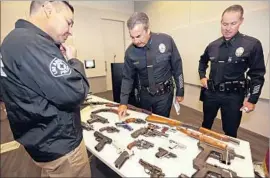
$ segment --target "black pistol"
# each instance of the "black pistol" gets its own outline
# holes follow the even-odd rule
[[[97,131],[94,132],[94,136],[95,136],[97,141],[99,142],[95,147],[95,148],[98,152],[102,150],[105,145],[106,144],[110,144],[112,143],[112,139],[108,137]]]

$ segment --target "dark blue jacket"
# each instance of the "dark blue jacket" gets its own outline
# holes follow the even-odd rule
[[[7,110],[7,114],[13,134],[15,139],[22,144],[34,160],[40,162],[45,162],[54,160],[62,156],[71,151],[79,145],[82,139],[82,132],[80,116],[80,105],[86,97],[89,90],[89,85],[84,70],[83,64],[77,59],[73,59],[66,61],[59,49],[59,45],[57,45],[49,35],[29,22],[22,20],[18,20],[13,31],[10,32],[4,40],[1,47],[1,75],[0,80],[3,98]]]

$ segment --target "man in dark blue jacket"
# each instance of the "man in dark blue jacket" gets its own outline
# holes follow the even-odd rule
[[[82,132],[80,116],[80,105],[86,97],[89,90],[89,86],[82,63],[76,57],[76,52],[75,48],[61,44],[72,34],[74,10],[72,6],[67,2],[63,1],[32,1],[30,9],[30,17],[29,21],[23,20],[18,20],[15,25],[15,29],[10,32],[3,41],[1,48],[1,78],[3,100],[6,106],[7,114],[14,137],[17,141],[23,145],[36,164],[42,168],[42,176],[46,176],[53,177],[57,176],[66,177],[90,177],[90,169],[86,149],[82,137]]]

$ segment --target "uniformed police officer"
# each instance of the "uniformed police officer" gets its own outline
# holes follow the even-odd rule
[[[263,52],[261,43],[258,39],[239,33],[239,28],[244,19],[243,16],[244,11],[241,5],[232,5],[225,10],[222,15],[221,26],[222,37],[214,41],[208,45],[200,59],[199,64],[199,73],[202,86],[201,99],[203,102],[203,108],[204,116],[202,126],[206,128],[211,129],[214,120],[217,114],[219,108],[221,108],[222,124],[225,134],[233,137],[237,137],[237,131],[241,121],[242,111],[249,112],[253,111],[260,95],[262,87],[264,82],[265,66]],[[209,79],[206,76],[206,71],[209,60],[211,64],[211,69]],[[247,89],[250,89],[250,95],[247,100],[244,100]],[[246,70],[250,83],[246,78],[245,74]]]
[[[140,85],[140,106],[145,109],[150,110],[154,113],[162,116],[169,117],[171,107],[173,98],[173,84],[172,75],[174,79],[176,87],[176,98],[177,102],[181,102],[183,100],[184,92],[184,84],[181,58],[173,39],[168,34],[150,32],[149,25],[149,17],[144,13],[135,12],[127,21],[127,26],[133,43],[128,48],[125,53],[125,57],[120,99],[119,115],[120,119],[126,113],[129,95],[132,89],[134,78],[138,73]]]
[[[74,13],[73,7],[67,1],[32,1],[30,8],[30,17],[29,21],[19,19],[15,25],[15,29],[10,32],[3,41],[1,49],[1,80],[3,99],[6,106],[7,113],[11,129],[16,140],[23,145],[36,164],[42,168],[42,177],[90,177],[90,167],[86,150],[83,140],[80,116],[80,105],[84,100],[89,90],[89,85],[85,73],[83,65],[76,57],[76,52],[75,48],[61,44],[72,34],[72,29]]]

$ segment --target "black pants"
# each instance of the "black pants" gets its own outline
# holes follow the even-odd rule
[[[244,93],[238,93],[230,92],[232,93],[220,92],[212,92],[208,90],[205,90],[204,93],[203,108],[204,116],[203,120],[202,127],[206,128],[211,129],[213,123],[219,109],[220,108],[221,109],[221,113],[222,125],[224,133],[229,136],[236,137],[237,137],[237,131],[240,125],[242,115],[242,111],[240,111],[241,106],[242,107],[244,99]]]
[[[155,96],[150,95],[147,90],[141,90],[140,97],[140,107],[147,110],[151,111],[155,114],[160,115],[165,117],[169,117],[172,104],[173,96],[173,88],[172,91],[171,91],[159,96],[155,95]]]

